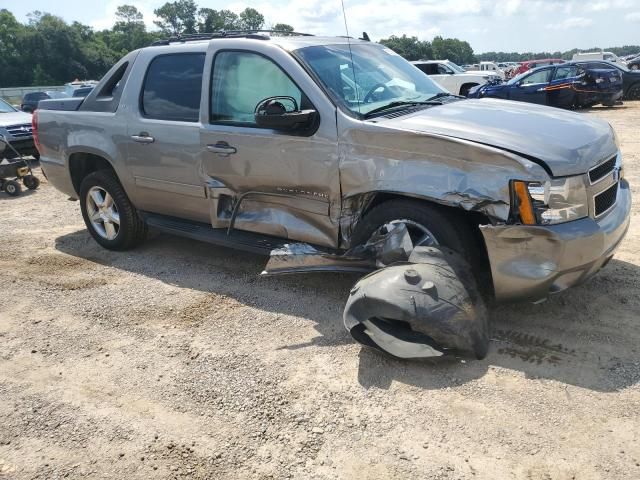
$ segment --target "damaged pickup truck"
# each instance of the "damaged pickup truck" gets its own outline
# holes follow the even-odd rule
[[[79,202],[87,229],[99,244],[113,250],[129,249],[143,241],[148,226],[211,243],[271,255],[266,274],[335,270],[372,273],[355,284],[345,310],[345,324],[356,340],[401,358],[415,358],[461,352],[484,357],[488,341],[484,301],[538,301],[589,278],[610,260],[628,229],[631,198],[615,134],[606,122],[587,116],[536,105],[490,99],[471,100],[451,95],[392,50],[371,42],[297,34],[273,37],[261,32],[223,33],[166,40],[130,53],[117,63],[85,99],[43,100],[32,121],[43,170],[52,185]]]

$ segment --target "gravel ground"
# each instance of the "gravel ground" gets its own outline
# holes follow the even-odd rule
[[[342,309],[355,277],[323,274],[267,279],[258,277],[266,259],[179,238],[156,234],[137,251],[118,253],[101,250],[84,229],[78,206],[44,182],[40,190],[14,199],[0,194],[0,478],[20,479],[95,478],[132,479],[351,479],[604,479],[640,479],[640,334],[638,330],[640,305],[640,207],[634,206],[632,228],[614,260],[596,278],[541,305],[502,306],[492,312],[492,348],[486,360],[409,363],[386,359],[355,344],[342,326]],[[635,197],[640,198],[640,102],[629,102],[622,107],[589,111],[612,122],[619,136]]]

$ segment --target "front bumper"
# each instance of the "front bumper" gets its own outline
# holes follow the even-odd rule
[[[596,220],[590,217],[562,224],[550,226],[527,226],[523,225],[481,226],[491,267],[496,301],[537,301],[572,286],[580,284],[595,274],[611,259],[629,228],[631,204],[631,194],[628,181],[620,180],[617,202],[610,211]]]

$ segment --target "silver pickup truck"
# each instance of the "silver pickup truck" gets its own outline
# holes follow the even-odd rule
[[[386,47],[366,41],[298,35],[273,37],[255,32],[169,40],[128,54],[110,70],[86,99],[44,100],[34,116],[34,132],[44,171],[51,185],[78,200],[89,232],[103,247],[119,250],[131,248],[143,241],[148,226],[213,243],[267,254],[281,244],[301,242],[336,254],[365,243],[385,224],[405,224],[414,245],[449,247],[464,257],[496,300],[539,300],[587,279],[607,263],[628,230],[631,197],[614,131],[608,123],[592,117],[535,105],[490,99],[468,100],[447,93],[414,66]]]

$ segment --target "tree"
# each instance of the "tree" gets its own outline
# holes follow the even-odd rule
[[[455,63],[460,64],[472,63],[474,60],[474,52],[468,42],[450,38],[446,39],[440,36],[436,36],[431,43],[433,57],[436,59],[443,60],[448,59]]]
[[[178,0],[173,2],[168,2],[159,8],[154,10],[154,14],[160,19],[153,22],[159,27],[163,34],[171,36],[177,36],[183,34],[191,34],[196,33],[196,15],[198,8],[193,0]]]
[[[261,29],[264,25],[265,20],[263,15],[256,10],[252,8],[248,7],[243,11],[239,14],[240,28],[244,30],[257,30]]]
[[[277,34],[277,35],[286,36],[292,32],[294,32],[294,28],[290,25],[282,23],[279,23],[272,26],[271,29],[280,32],[282,32]]]
[[[208,33],[218,31],[238,30],[240,27],[240,21],[238,15],[229,10],[216,10],[208,8],[201,8],[198,12],[198,29],[200,33]]]
[[[130,5],[122,5],[117,7],[115,16],[117,21],[116,24],[121,23],[132,25],[138,25],[143,24],[143,16],[141,12],[134,6]]]
[[[393,35],[387,39],[381,39],[380,43],[391,49],[406,59],[411,61],[418,60],[433,59],[432,53],[431,44],[425,41],[420,41],[416,36],[408,37],[404,34],[400,37]]]
[[[129,5],[120,5],[116,11],[116,22],[110,32],[106,32],[103,36],[103,41],[110,47],[123,55],[128,52],[146,46],[150,43],[150,37],[147,33],[142,14],[135,6]]]

